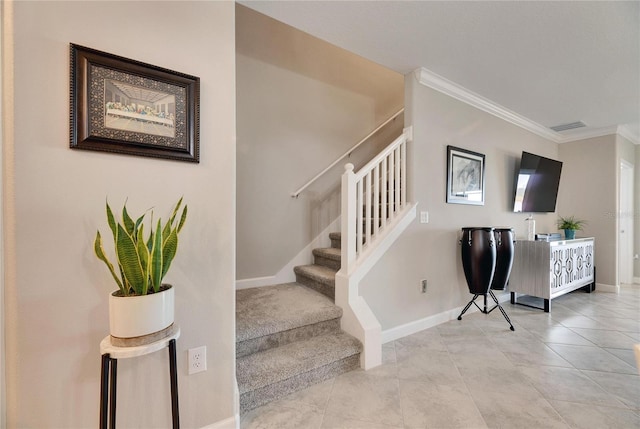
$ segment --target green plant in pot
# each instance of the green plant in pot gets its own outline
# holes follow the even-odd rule
[[[586,223],[586,221],[577,219],[573,216],[567,217],[560,217],[557,222],[558,229],[564,230],[565,235],[565,239],[575,239],[575,231],[581,230]]]
[[[148,343],[170,335],[170,331],[174,318],[174,290],[172,286],[162,283],[177,252],[178,244],[178,236],[184,225],[187,215],[187,205],[183,207],[179,216],[183,198],[179,199],[166,223],[159,219],[154,223],[152,210],[148,236],[145,236],[145,220],[149,210],[134,220],[123,205],[121,220],[117,220],[107,202],[106,207],[107,221],[113,237],[116,265],[110,261],[104,250],[101,233],[98,229],[94,243],[95,255],[106,265],[118,288],[109,298],[110,331],[114,345],[139,345]]]

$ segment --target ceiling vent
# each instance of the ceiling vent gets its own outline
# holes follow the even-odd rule
[[[573,129],[585,127],[587,126],[581,121],[577,121],[579,122],[576,122],[554,126],[550,127],[553,131],[560,132]]]

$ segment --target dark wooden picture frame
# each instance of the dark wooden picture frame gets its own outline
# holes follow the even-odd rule
[[[485,195],[485,155],[464,149],[451,146],[447,146],[447,178],[446,203],[478,205],[484,205]]]
[[[199,78],[70,43],[70,148],[92,150],[194,162],[199,162]]]

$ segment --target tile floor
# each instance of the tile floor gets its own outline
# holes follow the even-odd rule
[[[345,374],[244,414],[241,419],[241,429],[385,429],[408,428],[616,428],[640,428],[640,378],[632,348],[633,344],[640,343],[640,285],[622,286],[620,294],[575,292],[553,300],[551,314],[521,306],[504,305],[516,329],[513,333],[497,310],[486,316],[477,312],[384,345],[382,366],[369,371],[360,370]]]

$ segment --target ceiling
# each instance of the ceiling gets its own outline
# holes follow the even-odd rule
[[[532,1],[262,1],[239,1],[250,8],[403,74],[421,69],[421,75],[443,78],[449,85],[499,107],[548,132],[552,139],[560,142],[618,131],[638,144],[640,133],[640,1]],[[557,133],[548,127],[582,120],[588,127]]]

